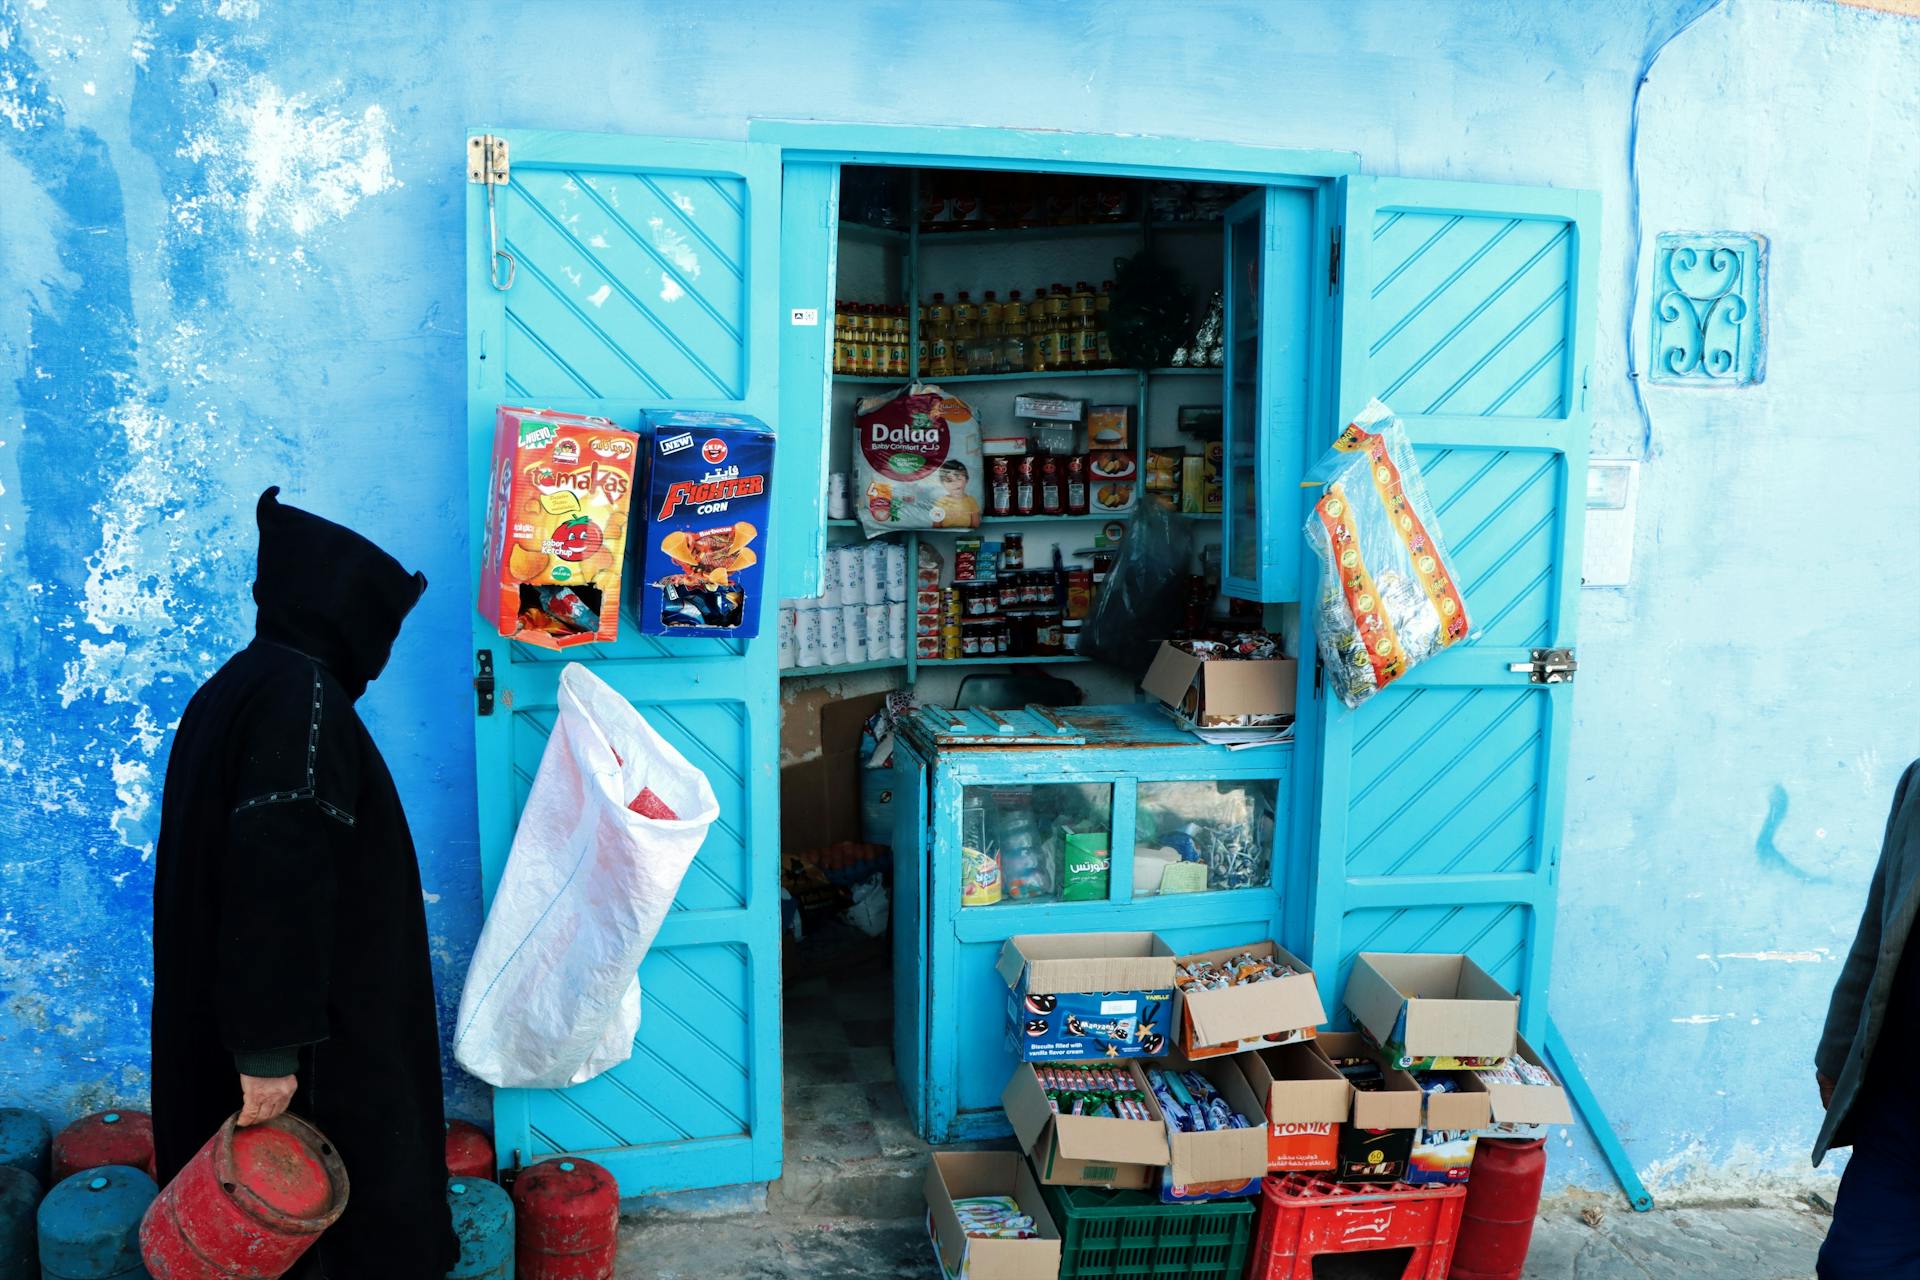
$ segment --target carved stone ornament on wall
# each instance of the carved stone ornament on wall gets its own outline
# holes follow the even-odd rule
[[[1696,386],[1756,384],[1764,378],[1766,238],[1755,234],[1668,232],[1657,236],[1651,292],[1651,380],[1658,383]]]

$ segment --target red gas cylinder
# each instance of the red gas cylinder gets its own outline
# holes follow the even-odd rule
[[[154,1176],[154,1145],[151,1118],[137,1111],[114,1110],[93,1114],[75,1121],[56,1136],[52,1144],[52,1184],[56,1185],[76,1172],[111,1165],[134,1167]]]
[[[494,1148],[486,1132],[470,1122],[459,1120],[446,1122],[446,1158],[449,1175],[456,1178],[495,1180],[497,1167]]]
[[[614,1273],[619,1215],[619,1191],[613,1176],[600,1165],[575,1157],[548,1159],[522,1172],[512,1187],[517,1221],[516,1270],[518,1280],[610,1280]]]
[[[1544,1138],[1527,1141],[1482,1139],[1477,1144],[1463,1217],[1448,1280],[1519,1280],[1525,1265],[1542,1191],[1546,1162]]]
[[[270,1121],[240,1130],[230,1118],[154,1201],[142,1221],[140,1236],[143,1258],[153,1280],[266,1280],[283,1275],[339,1216],[347,1204],[349,1186],[345,1167],[329,1142],[317,1129],[295,1116],[284,1114]]]

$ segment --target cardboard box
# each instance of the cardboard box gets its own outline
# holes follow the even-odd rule
[[[1423,1095],[1417,1082],[1407,1072],[1383,1067],[1384,1088],[1374,1091],[1353,1089],[1349,1121],[1341,1130],[1335,1176],[1344,1181],[1369,1182],[1392,1182],[1404,1179],[1408,1169],[1415,1136],[1424,1119]],[[1322,1033],[1316,1041],[1336,1068],[1343,1061],[1364,1059],[1377,1065],[1380,1059],[1363,1037],[1355,1033]]]
[[[1267,1045],[1291,1043],[1312,1038],[1318,1025],[1327,1019],[1314,976],[1307,966],[1275,943],[1264,941],[1250,946],[1230,947],[1176,957],[1176,965],[1205,962],[1222,963],[1247,952],[1259,958],[1273,958],[1301,972],[1291,977],[1240,985],[1221,991],[1180,988],[1176,981],[1175,1012],[1182,1054],[1193,1060],[1251,1051]]]
[[[1049,1185],[1086,1185],[1128,1190],[1149,1188],[1158,1184],[1160,1168],[1169,1162],[1168,1137],[1163,1118],[1137,1062],[1110,1064],[1132,1075],[1152,1114],[1151,1121],[1054,1114],[1033,1065],[1018,1065],[1002,1096],[1003,1107],[1023,1150],[1032,1157],[1035,1175]]]
[[[501,406],[496,411],[494,447],[488,486],[489,504],[477,608],[503,635],[544,648],[565,649],[618,638],[620,595],[635,469],[639,464],[639,436],[599,417]]]
[[[1016,935],[1005,942],[997,968],[1008,987],[1008,1047],[1019,1061],[1061,1061],[1153,1057],[1165,1053],[1170,1033],[1174,959],[1170,948],[1151,932],[1036,935]]]
[[[1230,659],[1206,660],[1183,651],[1170,642],[1164,642],[1142,681],[1142,689],[1193,723],[1204,727],[1227,724],[1272,725],[1295,713],[1297,662],[1290,658],[1255,660]]]
[[[1348,1010],[1381,1050],[1387,1065],[1407,1070],[1454,1070],[1497,1065],[1515,1051],[1519,999],[1467,957],[1459,954],[1402,954],[1363,952],[1357,956],[1343,997]]]
[[[766,570],[760,558],[770,521],[774,434],[764,423],[748,415],[688,410],[673,410],[640,415],[649,461],[644,504],[638,511],[644,535],[638,548],[640,580],[637,610],[642,634],[743,639],[758,635]]]
[[[1018,1154],[1002,1152],[934,1152],[931,1156],[925,1187],[930,1229],[946,1275],[966,1274],[970,1280],[1056,1280],[1060,1269],[1062,1245],[1059,1234],[1025,1161]],[[1032,1217],[1040,1238],[1028,1240],[1005,1240],[966,1237],[957,1217],[953,1202],[967,1197],[1011,1195],[1022,1212]]]
[[[1262,1100],[1268,1121],[1268,1170],[1282,1172],[1335,1169],[1337,1161],[1340,1130],[1351,1114],[1353,1091],[1346,1079],[1334,1068],[1316,1039],[1277,1047],[1263,1048],[1235,1059],[1257,1097]]]
[[[1477,1145],[1477,1135],[1469,1131],[1421,1129],[1415,1133],[1408,1160],[1408,1166],[1403,1180],[1414,1185],[1434,1185],[1463,1184],[1469,1181],[1473,1159]]]
[[[1108,404],[1090,406],[1086,420],[1089,449],[1095,452],[1130,448],[1133,405]]]
[[[1481,1135],[1509,1139],[1531,1139],[1545,1136],[1548,1125],[1573,1123],[1573,1116],[1567,1095],[1526,1040],[1518,1038],[1515,1054],[1504,1067],[1476,1071],[1472,1073],[1489,1098],[1491,1121]],[[1519,1063],[1525,1063],[1547,1078],[1547,1084],[1529,1084],[1520,1079]]]
[[[1194,1063],[1175,1057],[1155,1067],[1171,1071],[1195,1070],[1217,1088],[1231,1107],[1250,1123],[1244,1129],[1189,1133],[1167,1133],[1169,1158],[1167,1163],[1171,1194],[1163,1194],[1163,1200],[1178,1201],[1206,1194],[1212,1189],[1231,1190],[1264,1176],[1268,1165],[1267,1115],[1261,1100],[1236,1062],[1230,1059]]]
[[[862,730],[868,718],[884,704],[887,695],[883,692],[846,699],[821,699],[816,717],[805,714],[809,707],[790,703],[782,717],[783,748],[791,753],[812,748],[816,740],[802,727],[817,722],[818,757],[782,767],[780,813],[782,850],[794,852],[862,839],[860,750]]]

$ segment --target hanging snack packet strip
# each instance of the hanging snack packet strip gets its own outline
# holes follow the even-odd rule
[[[1367,405],[1308,475],[1324,484],[1304,531],[1323,568],[1322,588],[1315,615],[1316,639],[1329,680],[1344,704],[1354,708],[1419,663],[1468,636],[1472,627],[1413,450],[1401,422],[1377,399]]]

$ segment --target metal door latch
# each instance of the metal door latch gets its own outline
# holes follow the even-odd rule
[[[489,247],[489,264],[490,282],[496,290],[504,292],[511,288],[518,267],[514,256],[500,246],[495,189],[510,183],[510,170],[507,139],[483,134],[468,138],[468,176],[470,184],[484,184],[486,188]],[[502,262],[505,266],[504,278],[501,272]]]
[[[1514,673],[1529,674],[1531,684],[1548,684],[1571,683],[1577,670],[1577,664],[1573,650],[1569,648],[1555,649],[1535,649],[1531,651],[1531,663],[1509,663],[1509,670]]]
[[[477,716],[490,716],[494,710],[496,685],[492,652],[480,649],[476,654],[476,675],[472,683],[476,692]]]

